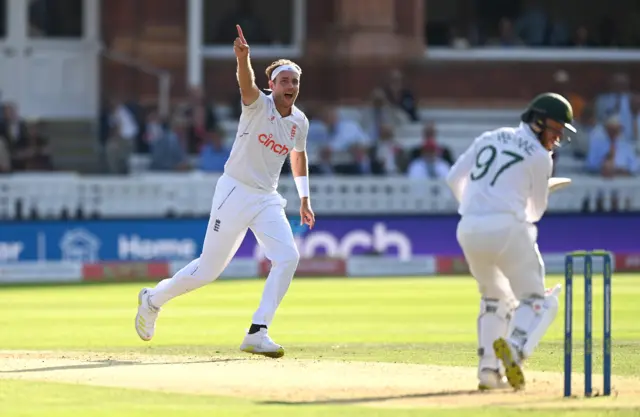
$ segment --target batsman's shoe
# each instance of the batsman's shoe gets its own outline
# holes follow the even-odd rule
[[[504,338],[500,338],[493,342],[494,351],[498,359],[500,359],[504,366],[506,378],[511,386],[517,391],[525,387],[525,378],[521,367],[519,354],[512,347]]]
[[[261,355],[273,358],[281,358],[285,352],[283,347],[275,343],[269,336],[266,328],[261,328],[258,332],[251,334],[247,333],[239,350],[249,353]]]
[[[155,329],[155,325],[160,309],[152,305],[149,300],[150,294],[150,288],[143,288],[138,295],[138,311],[135,320],[135,324],[136,330],[140,338],[144,341],[148,341],[152,339]]]
[[[488,369],[482,369],[479,374],[479,380],[478,389],[482,391],[495,390],[500,390],[507,389],[511,388],[510,384],[504,376],[499,373],[499,371],[486,368]]]

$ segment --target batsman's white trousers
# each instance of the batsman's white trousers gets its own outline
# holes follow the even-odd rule
[[[463,251],[471,272],[477,281],[479,290],[484,298],[512,301],[514,299],[521,300],[532,295],[544,296],[545,288],[544,278],[545,274],[544,264],[537,245],[537,227],[533,224],[519,221],[511,214],[463,216],[457,226],[457,239]]]
[[[233,257],[245,236],[247,229],[251,229],[272,265],[270,272],[266,280],[260,304],[253,316],[252,324],[270,325],[275,313],[290,285],[299,261],[299,255],[290,224],[285,215],[286,200],[275,191],[268,192],[252,188],[224,174],[218,180],[213,198],[211,212],[201,255],[179,271],[172,278],[161,281],[152,291],[150,302],[158,308],[175,297],[203,286],[217,279]]]

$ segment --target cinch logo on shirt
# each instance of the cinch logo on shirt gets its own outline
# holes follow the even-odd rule
[[[289,152],[289,148],[283,145],[276,143],[273,139],[273,135],[271,134],[267,136],[266,134],[260,134],[258,137],[260,143],[264,146],[268,148],[273,152],[279,155],[287,155]]]

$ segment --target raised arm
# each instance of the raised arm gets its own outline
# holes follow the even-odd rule
[[[315,215],[311,207],[309,199],[310,192],[309,187],[308,159],[306,149],[306,144],[309,126],[308,120],[305,119],[305,123],[301,127],[301,131],[296,139],[294,148],[290,154],[291,169],[294,179],[301,201],[300,213],[301,219],[301,224],[306,224],[312,229],[315,223]]]
[[[244,105],[248,106],[254,103],[259,98],[260,92],[255,82],[255,75],[251,66],[249,54],[250,49],[244,36],[240,26],[236,25],[238,33],[238,37],[234,40],[234,50],[237,60],[237,78],[240,90],[242,101]]]

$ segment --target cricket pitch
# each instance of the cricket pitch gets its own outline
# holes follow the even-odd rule
[[[192,394],[240,397],[250,397],[259,403],[302,404],[345,404],[387,407],[445,407],[449,408],[493,406],[535,408],[590,407],[640,407],[640,378],[613,376],[613,396],[606,398],[586,399],[578,398],[562,399],[562,373],[527,371],[527,388],[523,391],[478,392],[475,368],[392,363],[289,359],[285,358],[277,360],[253,356],[237,357],[151,356],[152,355],[45,351],[0,351],[0,378],[60,382],[109,387],[130,388]],[[582,375],[574,374],[573,393],[582,395]],[[594,389],[598,389],[598,381],[603,376],[594,374]]]

